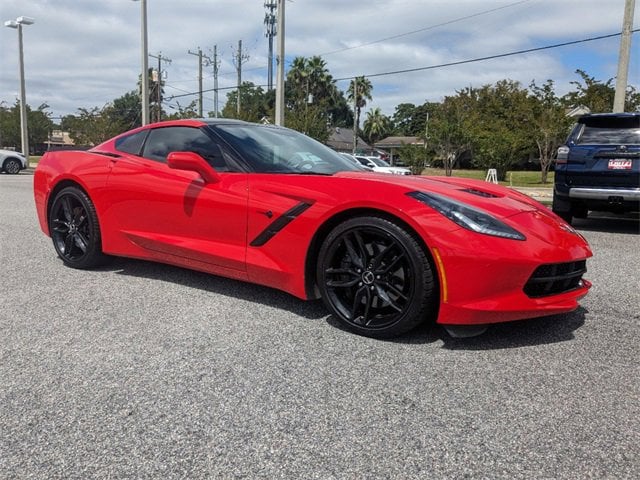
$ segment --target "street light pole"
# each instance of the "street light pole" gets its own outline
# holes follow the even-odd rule
[[[23,42],[22,25],[31,25],[34,23],[34,19],[29,17],[21,16],[14,20],[7,21],[3,24],[7,27],[13,28],[18,30],[19,56],[20,86],[20,113],[21,135],[21,146],[22,152],[27,160],[27,167],[29,163],[29,149],[28,128],[28,124],[26,102],[26,93],[25,84],[24,65]]]
[[[148,54],[147,12],[146,0],[140,0],[141,4],[141,66],[141,94],[142,116],[141,121],[142,125],[147,125],[150,121],[149,96],[148,92],[149,90]]]

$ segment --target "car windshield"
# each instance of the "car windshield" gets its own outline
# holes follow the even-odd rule
[[[240,124],[236,125],[215,125],[214,130],[239,153],[256,173],[311,174],[331,175],[340,171],[361,171],[358,167],[336,152],[316,141],[298,132],[284,128],[266,125]]]
[[[377,166],[382,167],[390,167],[390,164],[383,160],[379,158],[371,157],[371,159]]]

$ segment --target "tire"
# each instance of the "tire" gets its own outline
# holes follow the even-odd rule
[[[22,168],[22,165],[20,161],[14,158],[10,158],[6,159],[3,165],[3,170],[8,174],[18,174]]]
[[[580,219],[586,219],[588,216],[588,209],[587,207],[583,205],[578,205],[580,206],[572,207],[571,213],[573,217]]]
[[[563,199],[558,198],[556,194],[554,194],[552,205],[552,212],[561,218],[570,225],[571,225],[573,217],[571,206],[570,202]]]
[[[391,338],[408,332],[426,320],[431,320],[437,309],[433,272],[426,254],[413,236],[402,227],[388,220],[373,216],[363,216],[348,220],[335,227],[323,242],[319,252],[317,267],[317,282],[324,302],[340,323],[350,330],[361,335],[377,338]]]
[[[87,269],[103,264],[107,257],[102,253],[101,240],[101,234],[95,207],[85,192],[76,187],[66,187],[56,195],[49,213],[49,229],[55,250],[66,266],[79,269]]]
[[[569,212],[561,211],[553,211],[556,215],[563,219],[564,221],[570,225],[571,225],[573,219],[573,215]]]

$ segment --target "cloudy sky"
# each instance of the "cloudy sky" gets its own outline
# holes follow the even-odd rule
[[[346,90],[350,76],[371,75],[373,99],[366,108],[378,107],[391,116],[399,103],[437,101],[461,88],[492,83],[507,77],[526,85],[553,79],[560,94],[571,89],[570,81],[580,80],[574,71],[581,68],[596,79],[605,81],[616,76],[620,36],[534,52],[453,66],[439,65],[584,40],[621,32],[625,0],[288,0],[286,4],[286,68],[293,57],[321,55],[342,90]],[[0,0],[0,18],[3,22],[23,15],[35,18],[35,24],[24,27],[24,39],[27,103],[33,107],[47,103],[54,117],[75,113],[78,108],[99,107],[135,88],[140,70],[140,3],[130,0]],[[243,65],[243,80],[266,86],[268,45],[264,33],[265,0],[148,0],[149,53],[169,57],[173,62],[163,65],[167,74],[165,91],[168,105],[188,105],[197,90],[197,57],[187,53],[200,48],[211,57],[213,46],[217,45],[220,63],[219,88],[232,87],[236,81],[236,71],[232,61],[240,39],[248,58]],[[12,105],[19,96],[17,31],[4,27],[0,31],[0,100]],[[633,36],[629,83],[640,88],[640,33]],[[206,66],[204,74],[204,89],[213,89],[213,70]],[[204,93],[204,112],[213,110],[213,92]],[[640,6],[636,8],[633,28],[640,28]],[[228,90],[220,91],[221,107]],[[387,74],[414,68],[414,72]],[[150,58],[150,67],[158,62]]]

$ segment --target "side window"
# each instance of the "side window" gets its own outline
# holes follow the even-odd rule
[[[150,130],[143,152],[143,157],[153,160],[166,163],[166,159],[169,153],[176,151],[188,151],[197,153],[210,163],[217,171],[229,171],[226,160],[218,155],[214,157],[211,153],[215,151],[215,142],[199,128],[189,127],[162,127]]]
[[[147,130],[119,138],[115,143],[115,148],[120,151],[136,155],[140,155],[141,149],[148,132]]]

